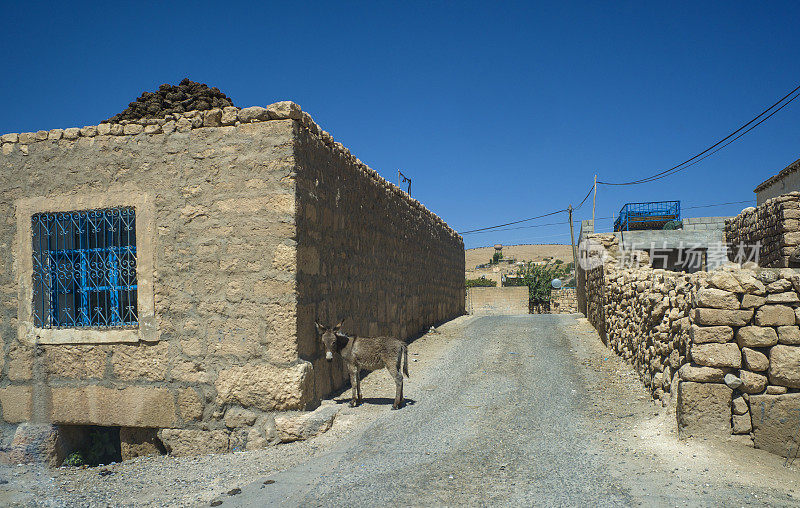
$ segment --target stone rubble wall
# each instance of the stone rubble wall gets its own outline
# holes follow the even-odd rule
[[[550,313],[557,314],[569,314],[578,312],[577,292],[576,288],[563,288],[551,291]]]
[[[646,266],[626,267],[618,265],[613,255],[613,242],[607,241],[606,262],[585,272],[585,298],[588,310],[587,316],[608,346],[632,365],[654,398],[665,404],[675,404],[678,430],[682,436],[705,435],[724,437],[732,434],[749,435],[756,447],[784,456],[797,453],[800,439],[800,330],[800,273],[791,269],[760,269],[751,263],[745,268],[730,264],[712,272],[683,273],[652,269]]]
[[[209,109],[151,119],[0,136],[0,399],[2,446],[10,445],[18,423],[35,422],[50,430],[49,424],[120,426],[125,458],[155,452],[156,435],[171,453],[184,454],[259,448],[278,441],[275,414],[314,408],[322,397],[343,384],[342,366],[321,361],[321,346],[313,331],[313,321],[347,317],[346,331],[359,334],[392,334],[404,339],[435,323],[464,313],[463,240],[445,222],[349,153],[294,103],[286,101],[263,107]],[[22,322],[31,318],[20,313],[20,268],[15,211],[21,199],[38,199],[46,212],[51,195],[76,205],[70,210],[97,208],[87,196],[142,196],[154,204],[154,227],[141,233],[153,250],[154,339],[135,343],[34,344],[21,336]]]
[[[729,253],[730,260],[734,260],[740,244],[749,245],[761,244],[758,263],[761,267],[781,268],[790,266],[789,257],[800,245],[800,192],[791,192],[768,200],[759,206],[746,208],[735,217],[725,221],[726,240],[731,249]]]
[[[526,286],[507,286],[503,287],[473,287],[467,289],[466,301],[467,313],[475,315],[520,315],[529,313],[529,288]]]

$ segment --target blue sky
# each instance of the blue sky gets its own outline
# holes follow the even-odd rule
[[[296,101],[353,153],[393,182],[398,168],[413,179],[413,195],[460,232],[542,214],[580,202],[596,173],[602,181],[628,180],[654,173],[692,156],[751,118],[800,83],[800,2],[558,2],[546,3],[398,2],[232,3],[114,2],[105,4],[22,2],[5,4],[0,22],[3,78],[0,82],[0,133],[92,125],[124,109],[139,93],[187,77],[222,89],[238,106],[263,105],[286,99]],[[597,217],[612,217],[626,201],[679,199],[687,207],[754,199],[753,187],[800,157],[800,99],[726,149],[677,175],[646,185],[598,189]],[[464,236],[467,247],[504,243],[565,243],[570,240],[565,216],[557,215],[527,225],[561,224]],[[684,210],[687,216],[736,214],[745,204]],[[575,218],[587,218],[592,209],[585,204]],[[612,218],[598,227],[610,229]]]

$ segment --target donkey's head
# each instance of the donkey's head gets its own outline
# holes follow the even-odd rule
[[[333,355],[337,350],[337,334],[343,325],[344,319],[335,326],[333,327],[324,326],[315,321],[315,324],[317,332],[320,336],[325,347],[326,355],[326,360],[330,362],[333,360]]]

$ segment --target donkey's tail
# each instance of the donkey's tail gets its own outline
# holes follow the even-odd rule
[[[402,350],[403,354],[403,373],[404,373],[406,377],[410,378],[408,371],[408,352],[407,345],[403,344]]]

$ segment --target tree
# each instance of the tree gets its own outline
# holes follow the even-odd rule
[[[537,264],[529,262],[518,268],[516,278],[506,279],[507,285],[518,286],[527,285],[529,289],[529,303],[531,310],[537,308],[549,310],[550,296],[552,287],[550,282],[554,279],[563,277],[569,274],[568,264],[560,264],[548,262],[544,264]]]

